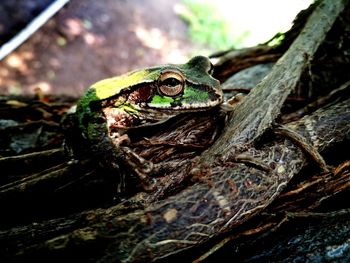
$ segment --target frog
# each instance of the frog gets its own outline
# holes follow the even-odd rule
[[[152,163],[145,160],[133,152],[127,145],[130,140],[127,133],[131,130],[135,131],[143,127],[154,126],[165,122],[178,115],[208,110],[221,105],[223,101],[223,92],[220,86],[220,82],[212,76],[213,66],[208,58],[204,56],[195,56],[184,64],[166,64],[137,70],[118,76],[101,80],[90,86],[85,93],[79,100],[76,106],[76,114],[78,126],[84,140],[88,141],[92,152],[99,157],[105,165],[112,169],[118,169],[120,160],[126,161],[139,178],[144,190],[152,190],[157,179],[151,178]]]

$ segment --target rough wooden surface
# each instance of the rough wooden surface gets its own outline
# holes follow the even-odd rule
[[[278,60],[273,69],[267,77],[260,82],[239,106],[233,112],[230,120],[225,127],[224,133],[216,142],[207,153],[202,156],[205,162],[211,162],[213,156],[220,152],[232,152],[232,148],[244,146],[242,144],[250,143],[255,140],[265,132],[276,119],[286,98],[297,85],[303,72],[310,64],[316,52],[339,15],[345,9],[345,1],[322,1],[310,16],[301,32],[283,56]]]

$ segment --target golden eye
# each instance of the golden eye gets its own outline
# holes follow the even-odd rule
[[[166,72],[162,72],[160,77],[158,81],[159,81],[159,90],[163,95],[170,96],[175,96],[179,94],[183,91],[184,87],[184,83],[185,83],[183,75],[178,72],[170,71],[164,71]]]

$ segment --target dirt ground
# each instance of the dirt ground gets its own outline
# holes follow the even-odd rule
[[[195,54],[199,47],[191,42],[187,34],[187,25],[175,14],[175,7],[180,4],[180,0],[170,0],[166,1],[152,0],[143,1],[139,0],[107,0],[101,1],[87,0],[83,1],[71,0],[69,4],[57,14],[17,50],[0,62],[0,94],[15,93],[19,94],[30,93],[40,90],[44,93],[59,94],[79,95],[91,84],[101,79],[123,73],[133,69],[161,63],[184,63],[187,57]]]

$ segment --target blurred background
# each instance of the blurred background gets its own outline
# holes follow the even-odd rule
[[[121,74],[131,70],[156,64],[171,63],[185,63],[189,57],[200,54],[207,55],[224,50],[252,46],[265,42],[279,32],[284,32],[289,29],[294,18],[300,10],[307,8],[314,1],[310,0],[220,0],[106,0],[102,1],[86,0],[70,0],[64,7],[18,48],[0,61],[0,94],[24,94],[33,93],[79,95],[91,84],[101,79]],[[29,22],[50,6],[56,0],[0,0],[0,46],[6,43],[27,26]]]

